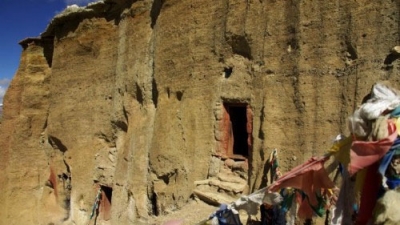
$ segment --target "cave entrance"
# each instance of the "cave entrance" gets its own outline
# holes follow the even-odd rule
[[[227,157],[237,159],[243,158],[247,158],[251,149],[251,131],[252,125],[251,110],[247,104],[243,104],[235,103],[236,104],[228,103],[224,103],[224,114],[223,118],[224,126],[224,149]]]
[[[111,209],[112,197],[112,193],[113,189],[110,187],[101,185],[100,187],[101,189],[101,194],[100,211],[100,215],[102,219],[107,221],[108,220],[111,218]]]

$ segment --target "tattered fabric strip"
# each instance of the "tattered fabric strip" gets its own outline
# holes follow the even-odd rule
[[[388,137],[378,141],[359,141],[357,140],[353,141],[350,153],[350,163],[348,169],[351,176],[361,169],[365,168],[373,164],[382,158],[386,154],[393,144],[395,139],[397,138],[397,131],[394,123],[388,120],[388,129],[389,135]]]

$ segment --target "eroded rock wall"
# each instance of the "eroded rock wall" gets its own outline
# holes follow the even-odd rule
[[[196,181],[216,176],[224,156],[224,104],[239,104],[248,106],[247,117],[253,122],[246,128],[250,131],[247,176],[248,191],[253,191],[265,185],[263,174],[265,162],[272,149],[278,148],[282,172],[286,171],[314,155],[323,154],[337,134],[347,132],[347,116],[353,111],[376,81],[388,80],[395,84],[399,81],[397,61],[385,66],[384,61],[391,48],[399,43],[399,6],[396,2],[380,1],[241,1],[234,0],[214,1],[209,0],[195,1],[131,1],[107,1],[68,11],[55,17],[41,37],[20,42],[23,47],[20,66],[5,96],[3,120],[0,126],[0,161],[2,192],[0,196],[0,224],[88,224],[98,189],[104,198],[111,201],[111,205],[101,207],[95,219],[100,224],[147,224],[151,216],[160,216],[184,207],[192,196]]]
[[[13,79],[7,92],[7,96],[4,100],[4,108],[3,121],[1,125],[1,161],[0,166],[2,173],[0,180],[2,189],[1,199],[3,203],[1,216],[0,220],[1,224],[15,224],[19,221],[23,221],[28,224],[39,224],[43,210],[42,206],[47,203],[54,204],[54,199],[48,198],[49,194],[46,185],[49,176],[48,157],[42,146],[42,135],[43,129],[46,125],[49,102],[49,78],[51,70],[43,54],[43,48],[48,44],[46,40],[40,41],[42,45],[36,45],[33,39],[31,44],[25,48],[21,56],[20,64],[17,75]]]

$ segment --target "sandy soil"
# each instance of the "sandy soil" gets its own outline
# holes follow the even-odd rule
[[[210,205],[200,200],[196,199],[190,201],[186,207],[163,216],[155,217],[151,218],[149,222],[150,225],[210,225],[211,221],[206,219],[219,208],[216,206]],[[250,221],[247,222],[247,212],[240,210],[239,214],[243,225],[254,225],[259,224],[257,217],[252,217]],[[176,223],[172,222],[176,221]],[[180,223],[178,222],[183,221]]]
[[[207,204],[200,200],[191,200],[187,205],[187,206],[179,210],[173,212],[169,214],[161,216],[151,218],[149,224],[154,225],[163,225],[168,223],[166,222],[171,222],[175,220],[181,220],[183,221],[182,225],[189,225],[200,224],[200,222],[206,220],[218,207]]]

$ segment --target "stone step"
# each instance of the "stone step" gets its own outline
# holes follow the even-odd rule
[[[229,204],[237,200],[238,199],[227,195],[221,194],[223,193],[218,193],[206,191],[195,189],[193,193],[197,197],[201,200],[209,204],[213,205],[218,206],[221,204]]]
[[[244,191],[245,191],[247,185],[244,183],[240,184],[238,183],[234,183],[217,180],[211,180],[209,184],[213,186],[215,186],[219,188],[229,192],[233,192],[234,194],[238,194],[243,192]]]
[[[232,192],[234,195],[242,193],[247,190],[247,186],[246,182],[241,181],[240,183],[238,182],[231,182],[223,181],[213,178],[215,179],[210,179],[198,181],[195,181],[194,183],[197,187],[200,186],[213,186],[217,188],[216,190],[221,189],[226,192]],[[201,188],[204,189],[204,188],[205,187]]]
[[[244,179],[233,173],[219,173],[217,176],[217,178],[221,181],[234,183],[239,184],[247,184],[247,181]]]

